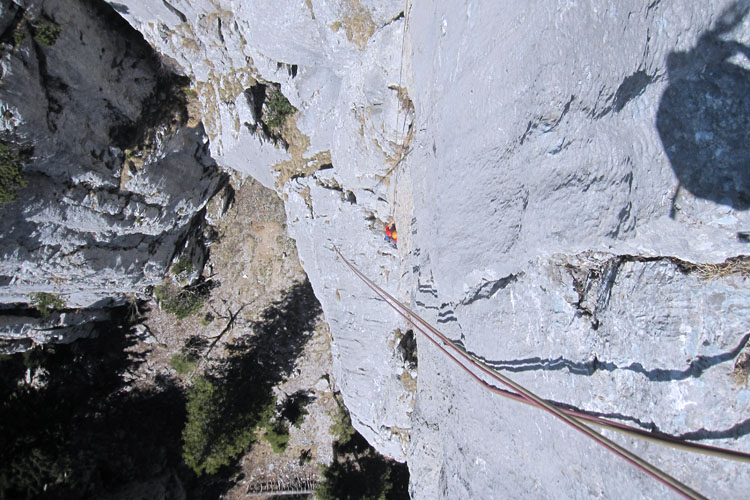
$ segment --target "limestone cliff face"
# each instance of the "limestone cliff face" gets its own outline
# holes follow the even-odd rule
[[[384,309],[335,257],[333,243],[360,265],[366,273],[396,293],[401,272],[397,251],[383,242],[383,227],[394,215],[396,165],[403,156],[411,127],[412,106],[402,85],[407,79],[400,52],[404,24],[402,1],[282,1],[239,2],[224,0],[207,2],[124,0],[111,4],[161,52],[193,80],[209,137],[211,153],[220,165],[252,175],[285,199],[290,234],[296,239],[300,258],[321,303],[334,338],[334,374],[357,429],[384,454],[405,460],[413,399],[413,377],[398,346],[403,325],[395,314]],[[261,85],[277,84],[299,112],[285,127],[288,149],[264,133],[258,110],[262,105]]]
[[[0,67],[1,143],[21,160],[24,185],[17,193],[17,200],[0,206],[3,229],[0,239],[0,298],[5,314],[0,338],[21,342],[69,341],[87,333],[86,321],[107,318],[104,308],[141,295],[149,286],[159,282],[175,256],[183,253],[198,264],[203,257],[199,246],[193,245],[202,232],[197,216],[222,179],[206,150],[206,141],[201,126],[188,126],[184,106],[175,95],[179,82],[155,55],[150,47],[106,4],[93,1],[68,2],[49,0],[42,2],[3,2],[0,17],[3,28]],[[51,294],[60,309],[81,309],[41,317],[25,306],[41,293]]]
[[[366,273],[473,352],[549,399],[665,432],[747,450],[750,392],[735,377],[747,352],[747,276],[707,265],[747,252],[748,208],[748,4],[721,0],[675,4],[659,2],[420,2],[372,2],[350,0],[290,2],[206,2],[129,0],[112,4],[156,47],[195,81],[214,155],[222,165],[251,174],[284,196],[290,230],[332,329],[336,378],[359,430],[384,453],[409,462],[414,498],[622,497],[668,495],[661,486],[533,410],[493,398],[450,365],[429,344],[419,340],[418,388],[414,399],[414,375],[397,346],[404,325],[334,257],[334,243]],[[624,443],[710,496],[737,497],[748,489],[748,478],[740,466],[628,441]],[[287,150],[258,133],[257,85],[277,83],[299,111],[284,133],[292,139]],[[400,236],[398,252],[382,242],[382,225],[395,216]]]
[[[724,274],[703,264],[748,253],[750,157],[746,128],[750,115],[750,22],[747,2],[544,2],[414,2],[411,18],[412,81],[409,86],[416,110],[416,136],[410,164],[414,202],[412,303],[434,324],[483,359],[546,398],[644,427],[748,451],[750,398],[746,377],[738,383],[732,374],[747,354],[748,274]],[[672,495],[659,484],[540,412],[491,396],[451,366],[435,348],[419,340],[419,383],[409,456],[413,498],[663,498]],[[711,498],[745,497],[750,479],[745,466],[624,439],[618,440]]]
[[[471,351],[546,398],[651,429],[748,451],[750,396],[742,360],[748,358],[748,278],[741,259],[728,266],[709,266],[746,253],[750,230],[747,126],[749,118],[750,21],[747,1],[635,2],[414,2],[337,1],[125,0],[110,3],[169,63],[191,79],[210,141],[210,152],[220,165],[252,175],[284,197],[290,231],[332,330],[335,377],[358,430],[382,452],[410,463],[413,498],[620,498],[669,496],[662,486],[543,415],[486,393],[420,338],[417,374],[398,345],[405,325],[334,256],[334,244],[369,276]],[[625,445],[711,497],[741,498],[750,487],[750,478],[743,466],[620,438]],[[286,148],[262,126],[262,86],[276,83],[299,111],[285,126]],[[382,226],[395,217],[400,234],[398,251],[383,242]],[[120,112],[135,120],[138,109]]]

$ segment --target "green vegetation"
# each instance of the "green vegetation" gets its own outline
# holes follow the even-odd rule
[[[306,391],[299,391],[285,399],[278,409],[278,413],[274,412],[274,407],[270,406],[263,417],[263,426],[265,430],[264,439],[270,443],[275,453],[282,453],[286,448],[290,439],[289,432],[289,424],[299,428],[303,422],[307,412],[304,407],[311,402],[313,398]]]
[[[383,500],[400,499],[409,500],[408,489],[400,485],[396,488],[394,484],[394,470],[398,467],[403,468],[404,464],[392,464],[381,456],[375,456],[374,453],[356,458],[350,458],[342,462],[336,460],[329,466],[323,468],[323,480],[315,490],[315,497],[319,500]],[[403,477],[403,472],[399,471],[399,475]],[[408,471],[406,477],[408,485]]]
[[[289,427],[282,417],[276,417],[273,397],[270,391],[258,394],[250,406],[240,409],[235,407],[230,395],[231,389],[217,381],[213,381],[206,377],[198,377],[187,393],[187,422],[183,431],[183,458],[186,464],[199,475],[216,473],[223,467],[231,464],[257,441],[257,433],[260,428],[264,430],[264,438],[271,446],[275,453],[283,453],[289,442]]]
[[[61,28],[55,23],[48,22],[35,26],[34,40],[45,47],[50,47],[55,44],[61,32]]]
[[[279,419],[272,419],[268,418],[264,425],[265,431],[264,439],[269,442],[274,452],[278,454],[283,453],[287,446],[289,441],[289,428],[283,420]]]
[[[20,27],[13,31],[13,38],[14,46],[18,46],[19,45],[24,41],[26,37],[24,32]]]
[[[198,377],[187,393],[187,421],[183,430],[183,460],[197,475],[217,473],[221,467],[232,463],[257,440],[255,428],[260,416],[251,411],[247,412],[235,411],[234,402],[229,399],[230,394],[226,387],[206,377]]]
[[[192,359],[183,353],[182,352],[171,356],[169,365],[179,374],[184,376],[188,374],[194,370],[197,364],[197,359]]]
[[[194,267],[189,257],[185,256],[181,256],[176,263],[172,266],[172,272],[174,275],[189,274],[194,271]]]
[[[306,463],[310,463],[313,459],[312,454],[312,450],[310,449],[305,449],[307,450],[303,450],[300,454],[299,461],[299,465],[302,465]]]
[[[194,335],[188,338],[178,354],[173,355],[170,360],[170,366],[177,371],[177,373],[184,376],[194,371],[203,352],[209,343],[205,338],[198,335]]]
[[[174,315],[179,319],[183,319],[199,312],[204,303],[205,297],[200,291],[186,288],[181,289],[166,282],[154,288],[154,295],[160,303],[162,309],[166,312]]]
[[[308,413],[305,406],[311,402],[313,398],[305,391],[298,391],[287,398],[281,406],[280,417],[298,429],[303,422],[305,417]]]
[[[185,86],[182,90],[186,97],[190,99],[195,99],[198,97],[198,93],[196,89],[195,88],[190,86]]]
[[[6,143],[0,141],[0,205],[2,205],[16,201],[18,197],[17,192],[22,188],[27,186],[27,182],[23,177],[21,172],[22,168],[22,163],[18,153],[12,151]]]
[[[272,129],[281,129],[286,121],[287,117],[297,111],[295,107],[291,105],[286,97],[277,89],[272,89],[267,93],[264,105],[265,108],[263,118],[267,126]]]
[[[166,378],[159,388],[144,389],[130,386],[124,391],[123,375],[136,369],[142,358],[127,351],[139,340],[126,324],[109,323],[100,327],[100,338],[79,340],[72,344],[40,347],[0,359],[0,499],[27,499],[100,498],[133,482],[144,482],[172,471],[180,465],[179,450],[180,430],[184,421],[184,404],[180,390]],[[26,384],[26,374],[30,371],[33,384]],[[127,310],[123,307],[121,318],[127,318]]]
[[[408,500],[408,470],[406,466],[387,459],[378,454],[352,426],[348,413],[342,407],[339,420],[331,427],[331,432],[337,439],[334,445],[334,459],[331,465],[322,468],[323,481],[316,487],[315,495],[318,500]]]
[[[140,317],[138,303],[127,304],[112,314],[118,321],[95,325],[99,338],[82,339],[70,344],[38,347],[21,354],[0,355],[0,500],[22,499],[105,498],[116,492],[131,491],[134,485],[162,484],[167,477],[170,484],[183,485],[190,498],[219,498],[217,491],[234,483],[239,458],[256,442],[264,428],[275,450],[284,449],[284,430],[292,427],[276,404],[273,387],[289,376],[318,319],[321,310],[308,283],[294,285],[285,296],[262,312],[260,319],[247,325],[254,335],[244,335],[222,346],[227,357],[211,360],[209,373],[196,379],[186,392],[181,381],[161,373],[152,383],[133,383],[132,375],[140,372],[146,359],[135,347],[142,342],[133,325]],[[199,359],[208,349],[210,339],[196,335],[186,339],[179,356],[188,362]]]
[[[216,418],[216,411],[226,404],[224,391],[205,377],[199,377],[194,382],[193,386],[188,389],[186,406],[187,412],[187,421],[182,433],[183,445],[183,458],[186,464],[199,475],[206,473],[211,474],[216,472],[221,467],[227,465],[247,447],[255,441],[254,432],[238,431],[239,435],[231,434],[230,439],[224,438],[213,443],[209,440],[216,432],[214,425]]]
[[[63,310],[65,307],[65,303],[60,299],[58,295],[44,292],[36,293],[31,296],[31,303],[36,307],[43,317],[46,317],[53,312]]]
[[[333,424],[330,428],[330,431],[336,442],[345,444],[351,441],[352,437],[356,434],[356,430],[353,428],[349,414],[346,410],[339,406],[339,413]]]
[[[209,373],[196,379],[187,392],[187,420],[183,432],[183,460],[198,475],[223,473],[257,441],[259,427],[265,429],[267,438],[275,450],[282,451],[288,441],[288,428],[281,415],[276,415],[276,400],[272,388],[288,376],[294,368],[296,358],[311,334],[321,309],[308,283],[294,285],[282,300],[275,303],[264,311],[260,320],[252,323],[250,327],[254,334],[240,337],[225,346],[227,357],[219,363],[213,364]]]

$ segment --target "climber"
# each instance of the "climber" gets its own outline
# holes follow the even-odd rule
[[[395,225],[393,221],[386,225],[385,230],[386,235],[385,240],[391,244],[395,248],[397,248],[397,243],[398,237]]]

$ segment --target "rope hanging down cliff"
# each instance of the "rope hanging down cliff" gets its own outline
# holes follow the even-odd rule
[[[693,452],[746,462],[750,462],[750,455],[742,452],[688,442],[669,436],[650,432],[620,423],[574,411],[560,408],[540,398],[504,375],[487,366],[480,360],[471,355],[369,279],[342,255],[335,245],[333,249],[346,265],[375,293],[476,381],[492,392],[543,409],[611,451],[680,494],[686,498],[701,499],[706,498],[681,482],[585,425],[583,421],[605,428],[669,446]],[[485,381],[460,361],[459,357],[468,362],[471,367],[479,370],[486,375],[516,391],[516,393],[497,388]],[[442,341],[444,345],[427,333],[425,329]],[[449,351],[456,352],[457,356]]]

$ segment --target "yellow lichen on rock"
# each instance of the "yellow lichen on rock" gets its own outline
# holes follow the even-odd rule
[[[311,0],[305,0],[305,4],[309,10],[311,15],[311,17],[314,21],[316,19],[313,7],[312,2]]]
[[[279,173],[276,181],[279,192],[283,188],[284,184],[294,177],[310,175],[320,169],[321,166],[331,163],[330,151],[319,152],[309,156],[304,156],[310,145],[310,139],[298,129],[296,122],[296,114],[287,119],[282,129],[281,134],[283,138],[288,144],[288,151],[291,157],[290,159],[279,163],[274,166],[274,170]]]
[[[221,103],[233,103],[237,97],[246,89],[256,84],[255,71],[253,67],[248,67],[235,70],[225,74],[217,75],[214,69],[209,72],[209,76],[206,82],[197,82],[195,86],[202,110],[200,114],[209,138],[212,142],[217,141],[219,146],[222,133]],[[231,109],[233,114],[231,123],[233,133],[237,136],[240,132],[241,124],[239,116]]]
[[[341,20],[334,22],[331,26],[332,31],[337,31],[342,27],[345,29],[347,40],[352,43],[358,46],[360,50],[364,50],[370,38],[374,33],[377,27],[369,10],[361,4],[360,0],[347,0]]]

